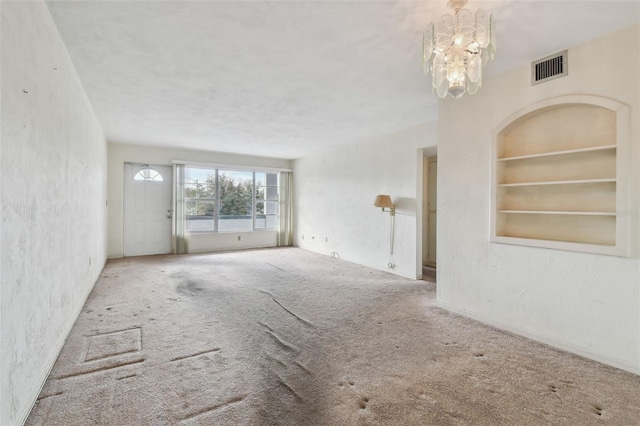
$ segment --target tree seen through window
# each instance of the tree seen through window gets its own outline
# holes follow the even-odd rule
[[[278,224],[277,215],[278,193],[278,173],[253,172],[249,171],[231,171],[189,168],[185,168],[185,210],[187,222],[187,231],[227,231],[277,228]],[[216,204],[218,208],[218,216],[215,215]]]

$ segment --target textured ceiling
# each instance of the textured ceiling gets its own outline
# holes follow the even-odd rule
[[[321,150],[398,130],[436,119],[438,102],[420,68],[423,27],[447,11],[445,0],[433,1],[232,1],[48,1],[48,6],[109,141],[209,150],[287,158],[297,158]],[[493,12],[498,30],[498,56],[484,74],[494,74],[640,21],[639,1],[537,1],[470,1],[469,9],[486,8]]]

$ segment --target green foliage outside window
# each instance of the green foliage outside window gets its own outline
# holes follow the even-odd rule
[[[218,182],[220,205],[219,215],[226,215],[243,216],[252,214],[252,192],[253,182],[249,180],[234,179],[224,174],[219,174]]]
[[[187,229],[194,232],[203,231],[213,231],[222,232],[236,230],[276,229],[278,225],[278,173],[264,172],[217,170],[198,168],[187,168],[185,172],[184,197],[185,215],[187,223]]]
[[[253,182],[249,180],[236,179],[221,172],[218,177],[220,206],[219,215],[241,216],[252,215],[252,192]],[[214,202],[216,195],[215,174],[209,174],[205,182],[197,182],[185,184],[186,212],[187,216],[212,216],[214,212]],[[259,182],[256,186],[256,214],[264,214],[264,205],[265,189],[262,183]]]

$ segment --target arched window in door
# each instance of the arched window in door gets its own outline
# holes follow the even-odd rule
[[[163,181],[162,175],[156,170],[147,166],[147,167],[140,170],[134,175],[134,180],[140,181],[144,180],[145,181],[154,181],[159,182]]]

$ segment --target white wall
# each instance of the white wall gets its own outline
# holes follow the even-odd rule
[[[638,196],[640,159],[639,122],[640,106],[639,25],[569,50],[569,75],[537,86],[530,86],[530,68],[525,66],[487,80],[477,95],[441,102],[439,125],[438,162],[438,301],[441,306],[476,318],[494,325],[640,374],[640,261],[636,259],[489,243],[490,222],[490,148],[492,131],[509,116],[533,103],[552,97],[571,94],[585,94],[609,97],[630,105],[632,121],[631,138],[630,208],[637,213],[639,205]],[[629,235],[636,245],[640,237],[636,219]]]
[[[106,259],[106,144],[103,133],[44,2],[1,2],[2,69],[1,128],[1,266],[1,316],[0,425],[21,424],[26,417],[88,295],[101,271]]]
[[[189,236],[188,249],[189,253],[245,249],[256,248],[275,247],[278,243],[278,232],[274,230],[262,230],[260,231],[246,232],[242,231],[236,232],[206,233],[194,233]]]
[[[313,251],[326,254],[336,253],[343,259],[386,271],[389,255],[390,214],[372,207],[376,194],[389,194],[396,205],[394,253],[395,269],[390,272],[416,279],[421,256],[417,236],[421,234],[421,224],[416,220],[417,212],[422,210],[421,200],[417,201],[417,186],[422,187],[422,153],[417,149],[436,145],[436,123],[432,122],[353,145],[306,157],[294,161],[294,203],[295,245]]]
[[[291,169],[291,160],[202,151],[179,149],[171,149],[155,147],[113,143],[108,143],[108,258],[118,258],[123,256],[123,179],[125,162],[142,164],[171,165],[173,160],[182,160],[200,163],[213,163],[252,167],[267,167],[283,169]],[[275,236],[273,245],[277,245],[277,236],[275,232],[262,231],[254,233],[232,233],[233,238],[223,233],[215,234],[191,234],[189,246],[189,252],[248,248],[253,247],[265,247],[269,238]],[[240,234],[244,235],[239,243],[236,238]]]

